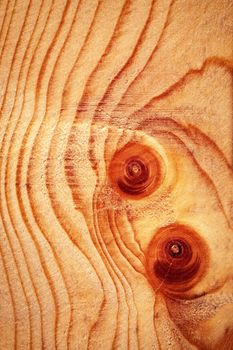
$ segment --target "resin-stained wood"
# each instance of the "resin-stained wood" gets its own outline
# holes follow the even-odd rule
[[[233,213],[232,132],[233,2],[229,0],[114,0],[1,0],[0,5],[0,296],[0,349],[95,350],[119,349],[174,350],[202,349],[207,350],[233,349]]]

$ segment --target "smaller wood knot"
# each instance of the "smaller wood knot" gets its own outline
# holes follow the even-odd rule
[[[109,176],[110,182],[116,191],[120,193],[121,196],[133,199],[139,199],[149,195],[155,191],[161,184],[163,177],[163,163],[160,155],[156,152],[147,146],[135,142],[133,143],[129,143],[119,151],[116,152],[113,157],[109,167]]]

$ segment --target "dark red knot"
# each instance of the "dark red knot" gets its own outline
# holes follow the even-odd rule
[[[189,290],[200,281],[207,269],[208,265],[208,246],[201,236],[191,228],[187,226],[179,224],[173,224],[162,228],[157,231],[149,246],[147,254],[147,270],[150,278],[155,288],[161,285],[161,289],[164,293],[171,294],[178,294]]]
[[[137,199],[147,196],[154,192],[159,186],[161,184],[163,171],[162,166],[162,159],[156,152],[149,147],[135,142],[136,143],[129,143],[114,155],[109,167],[109,177],[112,185],[122,196]]]

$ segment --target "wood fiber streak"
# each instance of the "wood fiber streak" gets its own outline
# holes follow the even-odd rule
[[[229,0],[116,0],[1,0],[0,5],[0,330],[0,349],[95,350],[119,349],[142,350],[196,349],[209,350],[233,349],[233,179],[232,138],[233,2]]]

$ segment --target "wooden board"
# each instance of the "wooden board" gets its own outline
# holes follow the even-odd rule
[[[179,349],[233,349],[233,233],[232,119],[233,1],[227,0],[0,0],[0,7],[0,310],[0,350],[48,349],[96,350]]]

